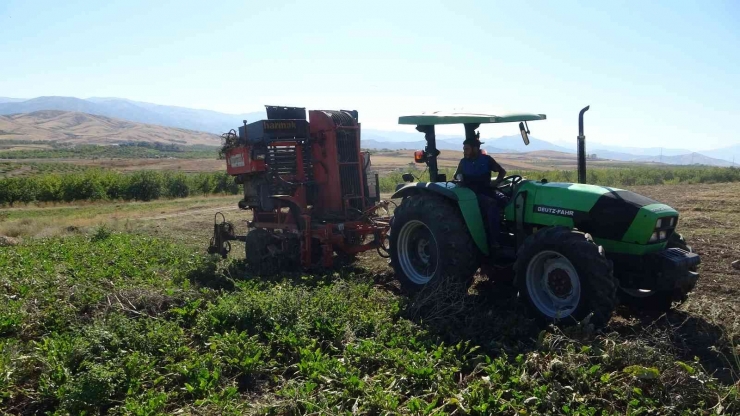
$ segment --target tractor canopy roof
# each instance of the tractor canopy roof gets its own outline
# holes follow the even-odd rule
[[[496,115],[490,114],[447,112],[439,111],[435,112],[404,116],[399,117],[399,124],[420,125],[459,124],[468,124],[499,123],[543,120],[547,119],[545,114],[524,113],[508,113]]]

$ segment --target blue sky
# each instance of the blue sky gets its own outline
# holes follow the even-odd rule
[[[548,121],[530,123],[533,136],[552,141],[574,141],[577,134],[577,111],[590,103],[585,132],[591,141],[629,146],[680,147],[699,150],[740,144],[736,130],[740,107],[740,1],[585,2],[411,1],[190,1],[34,1],[0,0],[0,96],[29,98],[44,95],[123,97],[136,100],[236,113],[254,111],[266,104],[359,110],[364,128],[410,130],[396,124],[399,115],[429,110],[456,109],[474,111],[518,110],[548,114]],[[483,137],[518,133],[514,124],[483,127]]]

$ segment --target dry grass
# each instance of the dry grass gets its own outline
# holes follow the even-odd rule
[[[191,240],[191,234],[198,230],[210,232],[212,228],[213,214],[217,211],[237,211],[236,204],[239,196],[206,196],[173,200],[160,200],[148,202],[114,203],[95,203],[89,202],[73,203],[35,204],[24,207],[0,209],[0,235],[25,238],[48,237],[83,232],[99,226],[104,225],[118,231],[158,233],[162,229],[175,232],[187,240]],[[180,224],[176,231],[166,226],[168,219],[182,216]],[[187,219],[197,219],[203,222],[196,227],[187,223]]]

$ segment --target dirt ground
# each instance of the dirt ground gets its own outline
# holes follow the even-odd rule
[[[223,171],[225,167],[225,161],[214,159],[177,159],[173,158],[151,159],[129,159],[107,158],[85,159],[63,158],[53,159],[7,159],[2,162],[19,166],[4,174],[0,171],[0,176],[12,176],[30,173],[30,169],[27,164],[61,163],[79,166],[109,169],[123,172],[145,170],[159,170],[180,171],[189,173]],[[540,171],[557,169],[572,170],[576,168],[576,155],[566,153],[546,151],[538,151],[527,153],[505,153],[491,155],[505,168],[511,170],[519,170]],[[404,170],[410,167],[423,170],[424,164],[413,164],[413,150],[399,150],[395,151],[379,152],[371,155],[372,168],[382,173]],[[461,151],[443,150],[438,158],[438,166],[442,168],[455,168],[463,156]],[[619,167],[634,166],[634,163],[602,160],[589,160],[589,165],[596,168],[603,167]],[[642,167],[650,164],[641,164]]]
[[[550,151],[537,151],[526,153],[503,153],[491,155],[505,168],[511,170],[523,170],[540,171],[556,169],[565,170],[574,170],[577,165],[576,155],[566,153]],[[406,168],[413,165],[414,151],[410,150],[398,150],[374,153],[371,160],[373,168],[383,172]],[[455,168],[463,156],[462,151],[443,150],[438,157],[438,166],[444,168]],[[618,167],[633,166],[635,163],[606,160],[589,160],[589,167]],[[425,168],[423,164],[414,166],[421,169]],[[643,167],[650,164],[642,164]]]

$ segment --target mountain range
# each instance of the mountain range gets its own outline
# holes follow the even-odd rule
[[[63,97],[51,96],[41,97],[25,100],[10,98],[0,98],[0,115],[7,115],[49,110],[69,111],[116,118],[131,121],[212,133],[219,135],[237,127],[242,124],[242,120],[257,120],[265,118],[265,112],[238,114],[228,114],[207,110],[194,109],[182,107],[160,105],[117,98],[93,98],[83,99],[71,97]]]
[[[45,110],[28,113],[5,116],[0,116],[0,140],[7,139],[16,140],[51,141],[68,144],[100,144],[104,145],[117,144],[128,142],[154,142],[166,144],[191,145],[203,145],[220,146],[221,140],[219,136],[204,132],[140,123],[85,113],[53,110]]]
[[[655,155],[647,152],[628,153],[632,148],[627,148],[622,152],[607,150],[598,143],[587,143],[587,154],[596,154],[598,158],[622,161],[641,162],[654,162],[677,165],[688,165],[695,164],[717,166],[731,166],[732,162],[700,153],[676,149],[665,149],[662,156],[658,153],[662,150],[657,147]],[[564,143],[558,144],[530,137],[530,144],[526,146],[519,135],[513,135],[492,139],[482,139],[484,149],[489,153],[523,153],[539,151],[550,151],[577,154],[575,142],[571,147]],[[423,149],[426,143],[423,139],[412,141],[384,141],[374,132],[369,134],[363,131],[362,145],[366,148],[395,150],[406,149]],[[437,139],[437,148],[441,150],[461,150],[463,137]],[[730,154],[728,150],[719,150],[711,153]],[[740,154],[740,146],[736,146],[735,153]],[[617,146],[607,146],[613,149],[621,149]]]
[[[0,115],[8,115],[53,110],[83,113],[135,122],[217,134],[221,134],[240,125],[243,120],[253,121],[266,118],[265,111],[237,114],[227,114],[213,111],[161,105],[118,98],[83,98],[50,96],[27,99],[0,97]],[[703,164],[719,166],[731,166],[736,155],[737,159],[735,166],[740,165],[740,143],[725,148],[696,152],[685,149],[659,148],[640,148],[609,145],[587,140],[587,150],[588,154],[596,154],[599,158],[626,161],[662,162],[668,164]],[[530,146],[525,146],[518,135],[482,139],[485,148],[489,153],[527,152],[544,150],[571,153],[576,153],[575,138],[572,142],[554,142],[530,138]],[[363,147],[378,149],[422,149],[425,145],[422,133],[363,129],[362,134]],[[457,135],[437,135],[438,148],[444,150],[461,150],[463,137]]]

